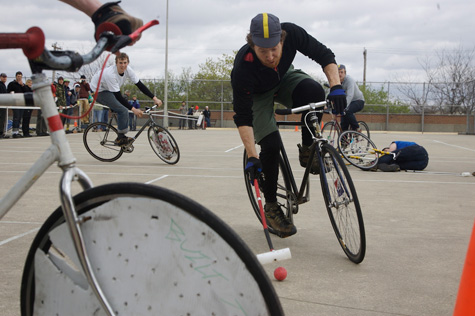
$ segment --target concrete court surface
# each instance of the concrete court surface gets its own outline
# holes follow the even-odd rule
[[[294,219],[299,233],[287,239],[272,238],[276,249],[290,247],[292,259],[279,263],[264,266],[279,296],[286,315],[328,315],[359,316],[396,315],[424,316],[452,315],[455,303],[462,270],[475,217],[475,177],[462,177],[459,173],[475,171],[475,136],[447,134],[393,133],[374,132],[371,137],[380,149],[394,140],[415,141],[429,150],[430,164],[424,173],[405,172],[392,173],[366,172],[350,167],[362,208],[366,227],[367,249],[365,260],[359,265],[352,264],[346,257],[337,242],[324,207],[318,176],[311,178],[312,200],[302,206]],[[242,159],[243,149],[236,129],[210,129],[204,130],[171,130],[181,149],[181,158],[177,165],[166,165],[155,156],[143,134],[138,140],[133,153],[123,155],[118,161],[111,163],[98,162],[87,153],[82,142],[82,134],[68,134],[78,166],[90,176],[95,185],[123,181],[148,182],[177,191],[197,201],[218,215],[237,232],[256,254],[269,251],[261,226],[253,213],[245,190],[242,173]],[[11,316],[19,315],[19,290],[24,261],[30,244],[42,222],[59,205],[58,186],[60,170],[53,165],[0,222],[0,315]],[[49,137],[0,140],[0,196],[4,194],[49,144]],[[299,166],[296,143],[300,142],[300,133],[287,129],[282,133],[297,180],[303,175],[303,169]],[[280,283],[273,278],[273,270],[281,264],[288,270],[288,278]]]

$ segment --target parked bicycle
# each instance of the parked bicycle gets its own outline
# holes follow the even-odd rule
[[[62,170],[60,185],[60,205],[42,225],[31,246],[24,267],[20,294],[22,315],[170,315],[174,314],[219,315],[283,315],[282,307],[271,282],[256,257],[233,230],[209,210],[179,193],[155,186],[128,182],[108,184],[94,187],[88,176],[77,167],[52,94],[50,81],[42,71],[53,70],[77,71],[82,65],[93,62],[109,46],[113,52],[136,40],[149,23],[129,36],[116,36],[109,32],[103,33],[90,53],[82,56],[75,52],[44,50],[44,35],[40,28],[31,28],[25,33],[0,33],[0,48],[22,48],[29,61],[33,75],[33,93],[17,94],[0,94],[0,104],[33,105],[40,106],[48,126],[52,144],[9,191],[0,199],[0,219],[12,208],[21,197],[55,161]],[[72,183],[77,180],[84,191],[72,197]]]
[[[118,134],[118,130],[113,124],[117,125],[117,114],[113,112],[108,123],[98,122],[90,124],[84,131],[83,140],[86,150],[95,158],[101,161],[107,162],[111,162],[120,158],[123,153],[129,153],[133,152],[134,148],[133,144],[144,130],[148,127],[148,140],[150,145],[157,156],[166,163],[171,164],[175,164],[179,161],[180,153],[178,145],[171,133],[165,128],[157,124],[151,112],[156,106],[146,109],[143,113],[150,115],[147,120],[128,144],[120,146],[115,144]]]
[[[315,130],[316,135],[310,148],[310,154],[300,187],[297,186],[284,146],[280,150],[279,165],[280,169],[277,187],[277,201],[293,224],[295,214],[299,212],[299,205],[310,201],[310,178],[312,163],[316,156],[320,166],[320,182],[326,208],[333,228],[340,245],[347,256],[353,263],[359,263],[363,261],[366,249],[366,241],[363,217],[356,190],[347,168],[340,155],[336,150],[321,134],[320,127],[316,113],[323,110],[316,110],[325,106],[326,101],[291,109],[275,110],[276,114],[283,115],[298,113],[309,110],[306,116],[304,125],[300,122],[277,122],[278,125],[304,126],[306,128]],[[246,188],[254,211],[258,219],[262,222],[258,201],[252,186],[245,176]],[[243,166],[245,170],[248,157],[246,151],[244,153]],[[259,187],[263,187],[263,181],[265,181],[265,175],[259,179]],[[270,226],[269,232],[275,233]]]

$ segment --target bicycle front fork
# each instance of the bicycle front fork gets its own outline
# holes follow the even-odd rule
[[[71,235],[72,240],[83,270],[89,284],[92,288],[94,293],[108,316],[113,316],[114,312],[99,284],[95,276],[86,250],[82,232],[80,226],[83,221],[77,214],[71,192],[71,185],[74,180],[79,182],[83,189],[89,189],[93,187],[92,182],[84,172],[73,166],[68,166],[63,168],[63,174],[60,185],[60,191],[61,203],[64,216]]]

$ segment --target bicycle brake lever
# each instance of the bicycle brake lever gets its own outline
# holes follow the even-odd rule
[[[154,25],[160,24],[159,23],[159,21],[155,19],[156,20],[152,20],[141,27],[139,28],[134,32],[129,35],[120,35],[117,41],[111,49],[111,53],[115,53],[119,51],[122,48],[137,40],[141,35],[142,32]]]

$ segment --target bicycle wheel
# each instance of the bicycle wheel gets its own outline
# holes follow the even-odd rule
[[[91,265],[102,290],[117,315],[283,315],[282,307],[270,280],[254,254],[232,229],[209,210],[181,194],[159,187],[137,183],[115,183],[92,188],[73,197],[77,212],[82,220],[81,228]],[[23,274],[21,293],[21,303],[22,315],[68,315],[80,310],[82,315],[102,315],[100,305],[83,275],[61,208],[58,208],[43,225],[34,240],[28,254]]]
[[[333,228],[340,245],[347,256],[353,263],[361,263],[364,259],[366,248],[366,244],[364,224],[361,210],[355,187],[347,168],[338,152],[333,147],[328,144],[323,144],[321,148],[321,154],[320,161],[321,169],[320,178],[321,186],[328,214]]]
[[[166,163],[171,164],[175,164],[179,161],[180,155],[179,149],[177,143],[171,134],[168,130],[160,126],[156,125],[152,125],[148,130],[148,138],[150,145],[155,153],[160,159]]]
[[[347,161],[351,164],[363,170],[368,170],[374,167],[377,163],[379,158],[379,154],[373,149],[376,149],[376,145],[372,142],[370,138],[363,134],[355,131],[344,131],[340,136],[338,147],[340,152]]]
[[[293,222],[293,218],[292,215],[296,213],[298,207],[293,193],[292,193],[289,174],[284,162],[282,155],[279,155],[279,174],[277,184],[277,201],[286,216]],[[255,214],[262,226],[262,219],[254,186],[244,177],[246,190]],[[246,150],[244,150],[243,165],[243,172],[247,164],[248,158]],[[262,189],[265,180],[263,176],[259,180],[259,188]],[[270,233],[276,234],[275,230],[271,226],[267,226]],[[260,152],[260,148],[257,148],[258,152]],[[261,195],[263,195],[262,191]]]
[[[366,135],[369,139],[370,137],[370,131],[368,126],[366,122],[362,121],[358,121],[358,123],[360,127],[361,133]]]
[[[83,136],[83,140],[86,150],[95,158],[100,161],[107,162],[112,162],[120,158],[123,153],[123,151],[121,147],[114,144],[114,142],[118,136],[118,132],[116,128],[106,123],[101,122],[97,122],[89,125],[85,130]]]
[[[322,129],[321,134],[322,132],[322,137],[328,141],[328,143],[336,148],[338,145],[338,139],[340,135],[340,129],[338,125],[337,125],[335,121],[330,121],[326,123],[325,123]]]

